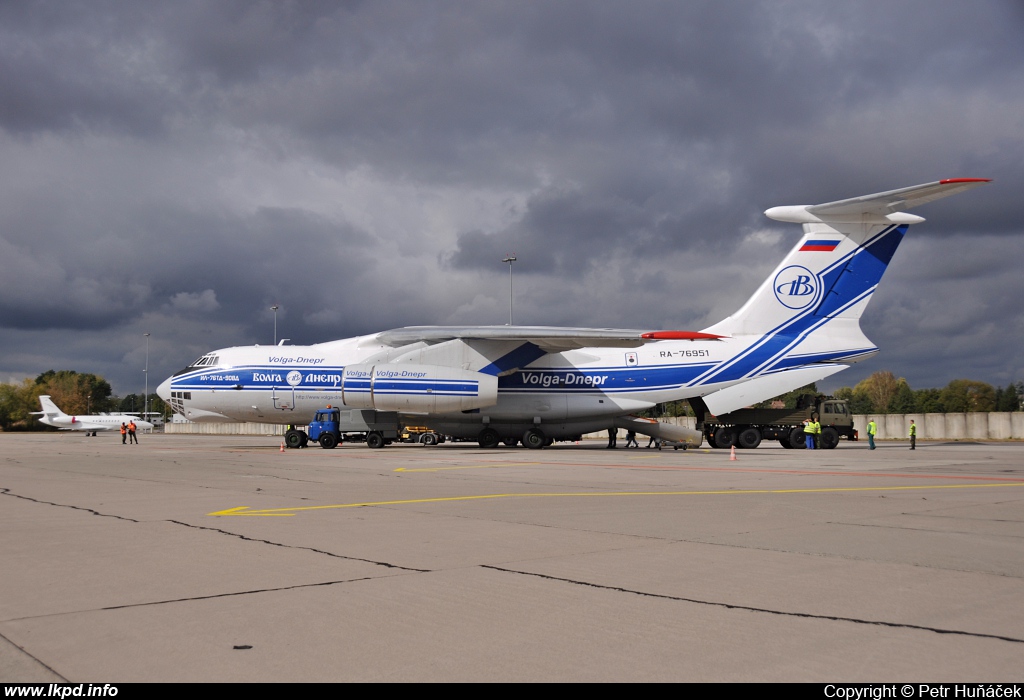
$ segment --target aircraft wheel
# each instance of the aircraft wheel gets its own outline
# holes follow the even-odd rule
[[[526,431],[523,436],[522,441],[525,446],[531,449],[541,449],[546,445],[547,438],[540,429],[533,428]]]
[[[336,447],[338,443],[336,436],[332,433],[323,433],[319,439],[319,443],[323,449],[332,449]]]
[[[715,433],[715,446],[724,449],[735,445],[736,433],[734,429],[727,427],[721,427]]]
[[[550,437],[546,437],[544,443],[543,447],[548,447],[552,445],[554,441],[554,439]]]
[[[486,428],[479,433],[478,440],[480,447],[485,448],[496,448],[500,441],[500,438],[498,434],[494,429]]]
[[[505,446],[510,447],[515,447],[519,442],[518,438],[504,438],[502,441]]]
[[[437,436],[432,433],[425,433],[422,437],[421,442],[425,445],[432,446],[437,444]]]
[[[795,428],[790,431],[788,440],[792,449],[806,449],[806,441],[805,434],[799,428]]]
[[[822,448],[827,449],[834,449],[838,444],[840,438],[838,432],[833,427],[828,427],[823,429],[820,439]]]
[[[762,437],[759,429],[751,427],[745,429],[740,432],[737,438],[737,446],[741,448],[750,449],[754,449],[758,447],[761,442]]]
[[[300,447],[304,448],[308,446],[309,438],[307,434],[303,431],[299,431],[301,436],[301,443]],[[340,439],[339,442],[340,444]]]
[[[373,449],[379,449],[385,447],[385,441],[382,435],[378,432],[370,432],[366,438],[366,442],[367,446]]]
[[[289,448],[297,448],[301,447],[303,442],[302,437],[303,433],[295,429],[286,431],[284,438],[285,445]]]

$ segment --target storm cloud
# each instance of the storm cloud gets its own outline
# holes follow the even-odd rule
[[[1024,12],[1019,2],[907,2],[828,4],[806,2],[319,3],[183,2],[3,3],[0,15],[0,380],[16,381],[52,368],[102,373],[120,394],[142,391],[146,333],[150,333],[150,378],[160,380],[210,348],[272,342],[276,304],[278,336],[306,344],[412,324],[505,323],[508,311],[508,253],[514,253],[515,321],[526,324],[700,329],[740,306],[800,236],[799,227],[766,220],[766,207],[829,201],[951,177],[992,177],[994,184],[914,211],[929,220],[912,228],[862,321],[882,354],[828,381],[839,387],[886,368],[922,389],[967,376],[1000,385],[1024,379],[1023,315],[1024,67]]]

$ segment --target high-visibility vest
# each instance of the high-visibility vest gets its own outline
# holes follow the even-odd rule
[[[808,421],[804,426],[803,432],[807,434],[814,434],[815,431],[813,422]]]
[[[873,435],[877,434],[877,425],[873,420],[868,423],[867,427],[867,431],[869,435]]]
[[[916,424],[911,424],[909,430],[909,436],[916,436],[916,428],[917,428]]]
[[[812,421],[812,426],[814,429],[814,433],[817,434],[821,434],[822,431],[821,428],[820,422],[816,421]]]

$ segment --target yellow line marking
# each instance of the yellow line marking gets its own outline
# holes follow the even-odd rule
[[[510,462],[506,463],[495,463],[480,465],[445,467],[417,468],[407,468],[401,467],[394,470],[396,472],[412,473],[415,472],[432,472],[448,470],[479,469],[508,466],[535,465],[542,464],[539,462]]]
[[[570,493],[524,493],[492,494],[356,503],[257,510],[251,510],[244,506],[208,513],[209,516],[290,516],[301,511],[308,511],[392,505],[402,505],[462,501],[519,498],[642,496],[668,496],[786,494],[924,490],[1024,486],[1024,482],[1012,483],[950,484],[923,486],[850,487],[840,488],[757,490],[680,491],[664,492],[592,492]]]

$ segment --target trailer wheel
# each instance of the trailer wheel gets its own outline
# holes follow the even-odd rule
[[[319,443],[323,449],[332,449],[336,447],[338,442],[336,436],[332,433],[323,433],[319,439]]]
[[[287,448],[300,448],[302,445],[302,438],[303,434],[300,430],[292,429],[285,433],[284,441]]]
[[[385,441],[382,435],[378,432],[369,432],[366,438],[366,445],[372,449],[379,449],[384,447]]]
[[[547,442],[547,438],[541,430],[533,428],[526,431],[523,436],[522,441],[525,446],[531,449],[540,449],[546,446]]]
[[[478,443],[481,448],[486,448],[488,449],[497,447],[500,441],[500,438],[498,434],[494,429],[486,428],[479,433],[478,438]]]
[[[737,438],[737,446],[741,448],[750,449],[754,449],[758,447],[761,442],[762,437],[759,429],[750,427],[741,431]]]
[[[792,449],[806,449],[806,441],[805,434],[799,428],[792,428],[789,434],[789,442]]]
[[[825,449],[834,449],[839,444],[839,436],[838,431],[831,427],[828,427],[823,429],[821,437],[821,447]]]
[[[437,436],[432,433],[426,433],[421,437],[421,442],[425,445],[432,446],[437,444]]]
[[[735,445],[736,433],[732,427],[721,427],[716,430],[714,438],[716,446],[724,449]]]
[[[504,438],[502,441],[505,446],[510,447],[515,447],[519,442],[518,438],[511,437],[513,438]]]

